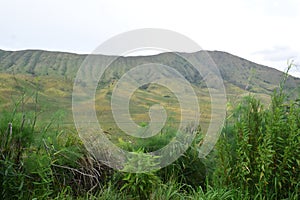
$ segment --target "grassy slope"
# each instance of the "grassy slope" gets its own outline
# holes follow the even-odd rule
[[[87,55],[82,55],[67,53],[42,51],[38,50],[14,51],[4,51],[0,50],[0,108],[2,109],[10,107],[19,100],[25,91],[27,104],[25,109],[33,109],[30,105],[30,101],[35,101],[32,97],[38,86],[39,96],[39,103],[40,119],[46,122],[50,120],[49,116],[58,111],[64,111],[65,115],[65,123],[72,125],[71,97],[72,93],[73,80],[79,67]],[[120,78],[126,71],[135,66],[146,63],[161,63],[173,67],[190,80],[198,95],[202,117],[202,126],[206,128],[210,118],[210,97],[207,90],[202,84],[203,80],[201,76],[195,72],[192,66],[181,58],[171,53],[166,53],[154,56],[132,57],[121,57],[115,60],[109,68],[103,75],[101,85],[98,90],[96,96],[96,107],[99,120],[103,122],[103,128],[113,133],[119,132],[114,123],[112,115],[110,111],[110,100],[111,92],[115,83],[114,80]],[[254,63],[227,53],[214,51],[215,52],[208,52],[211,57],[219,68],[225,83],[227,96],[230,102],[234,102],[250,92],[254,93],[265,103],[269,102],[271,92],[279,83],[282,73],[276,70],[263,66]],[[137,90],[131,101],[131,113],[134,120],[138,123],[147,122],[149,118],[147,113],[150,106],[158,102],[165,106],[171,123],[175,124],[179,119],[177,98],[167,89],[162,87],[151,85],[149,88]],[[209,63],[207,53],[203,51],[184,55],[200,64]],[[287,89],[291,94],[295,94],[295,90],[300,83],[300,79],[289,77],[287,85]],[[112,57],[99,55],[95,57],[104,60]],[[164,97],[166,93],[168,97]]]
[[[72,78],[84,56],[65,53],[42,52],[38,51],[10,52],[0,51],[0,110],[11,108],[24,96],[24,107],[20,106],[19,109],[30,110],[35,110],[35,92],[39,91],[38,105],[37,109],[40,113],[38,123],[47,123],[56,111],[61,111],[65,112],[64,122],[72,126],[71,98],[73,82]],[[63,131],[58,134],[56,143],[49,136],[44,144],[48,148],[41,154],[40,150],[34,146],[24,149],[25,154],[23,158],[25,169],[30,169],[29,176],[25,176],[25,182],[20,183],[15,181],[20,176],[4,176],[10,181],[19,188],[11,193],[22,197],[21,192],[30,194],[34,197],[39,196],[56,195],[57,190],[64,189],[58,194],[57,199],[70,199],[75,198],[70,190],[77,192],[87,186],[82,176],[78,178],[74,171],[63,168],[55,168],[54,164],[73,167],[73,164],[81,170],[86,170],[88,174],[95,170],[90,170],[85,160],[80,166],[72,153],[82,144],[72,137],[72,132],[67,135],[67,131]],[[237,57],[220,52],[211,52],[211,55],[219,66],[225,81],[228,99],[234,104],[238,99],[252,91],[265,103],[269,102],[271,90],[277,86],[281,73],[255,64]],[[168,54],[141,58],[122,58],[116,62],[113,70],[107,72],[104,83],[96,93],[96,107],[100,121],[104,121],[103,128],[111,133],[111,137],[119,137],[118,131],[114,124],[107,123],[113,121],[110,111],[110,96],[114,83],[108,77],[120,76],[130,66],[147,61],[155,61],[163,59],[168,64],[178,67],[182,64],[180,60],[175,60]],[[168,89],[153,84],[146,89],[137,90],[133,96],[130,103],[133,119],[138,123],[142,123],[148,120],[147,112],[150,105],[160,102],[166,109],[171,118],[170,125],[179,120],[177,101],[173,94]],[[172,198],[177,199],[191,198],[206,199],[247,199],[244,197],[251,196],[241,189],[228,190],[223,184],[221,188],[209,188],[205,193],[201,190],[186,192],[178,184],[172,183],[173,185],[162,185],[154,190],[153,199],[169,198],[168,194],[172,193]],[[210,118],[209,96],[207,90],[196,80],[191,80],[198,95],[203,118],[201,123],[205,126]],[[99,192],[99,199],[128,199],[125,193],[114,189],[105,188]],[[299,79],[289,78],[287,88],[290,93],[295,92]],[[72,181],[68,185],[75,185],[75,189],[65,188],[65,179]],[[49,172],[62,175],[56,179],[49,179]],[[186,74],[192,74],[191,68],[180,69]],[[92,194],[86,193],[83,199],[93,199]],[[37,183],[32,187],[32,175]],[[9,164],[3,169],[13,169]],[[17,167],[16,175],[22,168]],[[199,59],[200,55],[190,55]],[[51,162],[41,162],[48,158]],[[126,66],[119,70],[118,66]],[[24,145],[28,145],[27,141],[22,143]],[[15,147],[13,142],[9,147]],[[279,126],[283,130],[286,126]],[[9,148],[10,151],[18,148]],[[222,172],[226,170],[221,166]],[[96,178],[98,185],[100,179]],[[6,187],[11,190],[11,185]],[[17,129],[14,123],[14,131]],[[285,130],[280,132],[286,134]],[[248,90],[245,89],[248,83]],[[82,165],[87,167],[82,169]],[[51,185],[56,186],[51,189]],[[43,170],[42,174],[39,169]]]
[[[186,56],[190,59],[194,59],[198,65],[204,64],[209,65],[211,57],[218,67],[224,80],[237,86],[243,89],[245,89],[247,85],[252,86],[253,92],[268,93],[272,91],[278,84],[282,73],[275,69],[260,65],[236,56],[224,52],[214,51],[201,51],[196,53],[186,54],[181,54]],[[6,51],[0,50],[0,72],[19,74],[26,74],[45,75],[57,77],[63,77],[73,79],[76,75],[78,69],[86,57],[88,55],[82,55],[60,52],[52,52],[37,50],[11,51]],[[198,83],[201,78],[197,73],[195,76],[195,71],[191,65],[181,58],[173,53],[164,53],[153,56],[120,57],[114,61],[105,74],[104,81],[110,81],[111,78],[115,77],[119,77],[131,68],[144,63],[163,63],[176,69],[193,83]],[[300,84],[300,79],[289,77],[287,88],[293,88]],[[106,60],[114,57],[110,56],[97,55],[98,60]]]

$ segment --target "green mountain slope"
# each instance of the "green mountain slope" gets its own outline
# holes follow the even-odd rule
[[[83,55],[59,52],[53,52],[37,50],[11,51],[6,51],[0,50],[0,72],[14,74],[29,74],[39,76],[41,75],[46,76],[63,77],[71,79],[75,77],[77,70],[88,55]],[[224,80],[225,81],[243,89],[250,90],[254,92],[265,93],[270,93],[279,83],[282,72],[269,67],[263,66],[230,54],[228,53],[216,51],[202,51],[185,55],[190,59],[194,59],[199,65],[207,63],[208,58],[207,53],[211,57],[218,67]],[[104,79],[107,83],[112,78],[118,78],[129,69],[138,65],[151,62],[156,63],[161,63],[173,67],[186,77],[193,83],[198,83],[201,79],[200,75],[196,73],[189,63],[172,53],[164,53],[159,55],[149,56],[125,57],[119,57],[111,66]],[[298,86],[300,82],[300,79],[289,77],[287,85],[288,88],[294,88]],[[111,58],[111,56],[96,55],[99,60],[104,59]]]
[[[111,92],[117,80],[125,73],[129,70],[139,65],[149,63],[160,63],[174,68],[190,82],[196,90],[199,100],[203,118],[202,121],[207,124],[210,118],[210,98],[205,83],[205,75],[202,77],[194,67],[182,57],[187,58],[198,66],[207,66],[208,70],[212,70],[212,59],[220,71],[225,85],[227,98],[230,102],[234,102],[242,96],[253,93],[265,103],[269,102],[271,93],[278,85],[284,73],[274,69],[260,65],[228,53],[217,51],[200,51],[193,53],[163,53],[158,55],[146,56],[122,57],[99,55],[93,55],[90,57],[100,65],[110,60],[114,60],[110,65],[101,78],[95,99],[102,105],[96,107],[100,119],[108,124],[113,120],[110,108],[110,102]],[[0,50],[0,109],[6,109],[12,106],[24,95],[26,96],[26,105],[23,109],[29,110],[33,108],[34,100],[32,97],[35,91],[39,91],[39,105],[38,110],[42,113],[38,116],[47,121],[54,112],[62,109],[65,113],[65,119],[66,123],[72,123],[72,113],[71,109],[72,95],[72,88],[75,76],[79,68],[88,55],[59,52],[53,52],[38,50],[8,51]],[[179,116],[176,113],[178,105],[176,98],[168,89],[152,84],[139,89],[133,97],[131,104],[133,117],[139,124],[150,119],[147,113],[149,106],[158,102],[167,107],[167,111],[171,116],[171,120],[178,121]],[[286,88],[292,99],[299,94],[300,79],[290,76],[287,81]],[[110,130],[116,128],[111,125],[107,125],[105,129]]]

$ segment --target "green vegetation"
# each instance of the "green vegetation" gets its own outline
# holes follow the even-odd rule
[[[25,94],[23,111],[31,111],[35,105],[31,98],[27,98],[38,89],[39,94],[38,115],[37,123],[51,123],[49,116],[53,115],[58,111],[63,112],[64,116],[63,120],[66,125],[73,127],[73,121],[71,108],[72,96],[72,89],[77,71],[87,55],[83,55],[61,52],[53,52],[38,50],[10,51],[0,50],[0,110],[9,110],[20,97]],[[205,82],[192,66],[179,56],[173,53],[165,53],[153,56],[120,57],[115,60],[109,68],[105,71],[98,84],[96,95],[96,105],[98,119],[102,122],[101,126],[105,131],[111,134],[112,139],[117,140],[121,136],[120,131],[115,124],[113,118],[110,107],[110,98],[117,79],[121,77],[124,73],[136,66],[148,63],[160,63],[172,67],[185,77],[186,77],[195,89],[199,103],[202,117],[200,123],[204,133],[207,128],[210,117],[210,97]],[[270,103],[272,92],[279,83],[282,73],[274,69],[259,65],[233,55],[224,52],[214,51],[200,51],[195,53],[183,54],[200,66],[202,65],[211,64],[210,56],[217,65],[224,80],[227,98],[231,102],[236,103],[244,96],[252,93],[265,104]],[[169,119],[167,120],[175,124],[179,121],[178,108],[178,103],[177,99],[173,93],[164,87],[158,87],[154,84],[147,84],[135,92],[130,102],[130,108],[133,119],[137,124],[149,121],[148,111],[150,106],[158,102],[162,104],[166,109]],[[285,86],[285,90],[289,99],[295,99],[297,94],[296,88],[300,83],[300,79],[292,77],[288,77]],[[102,62],[115,57],[102,55],[95,55],[94,58],[99,62],[99,66]]]
[[[244,91],[249,91],[260,94],[271,94],[278,84],[282,73],[274,69],[251,62],[228,53],[216,51],[201,51],[184,55],[195,62],[198,66],[211,64],[211,58],[218,67],[226,85],[227,93],[231,93],[231,89],[240,89],[234,94],[240,94]],[[49,77],[69,80],[73,80],[81,64],[87,56],[62,52],[53,52],[38,50],[10,51],[0,50],[0,72],[4,74],[21,74],[25,75]],[[199,87],[205,85],[201,76],[197,73],[193,67],[182,58],[173,53],[163,53],[155,56],[120,57],[115,60],[104,74],[99,83],[99,88],[107,86],[122,76],[126,72],[136,66],[147,63],[160,63],[175,68],[181,74],[188,79],[189,82]],[[300,82],[298,78],[289,77],[285,85],[287,93],[292,91]],[[102,55],[98,55],[94,58],[98,60],[100,66],[102,62],[115,57]]]
[[[0,51],[1,62],[0,87],[0,199],[217,199],[299,199],[300,191],[300,100],[294,84],[299,84],[299,80],[285,75],[277,90],[274,82],[260,75],[266,73],[278,73],[260,68],[252,71],[248,61],[236,58],[238,62],[230,65],[229,57],[224,57],[223,53],[215,52],[211,54],[219,62],[224,62],[222,70],[225,81],[228,98],[235,106],[229,107],[227,119],[219,141],[208,157],[198,159],[198,148],[202,143],[207,118],[201,124],[195,133],[196,137],[186,152],[172,164],[156,171],[140,173],[132,173],[124,172],[133,168],[131,160],[126,163],[123,171],[116,171],[103,164],[88,153],[78,136],[73,124],[69,124],[71,117],[72,71],[69,67],[84,59],[79,56],[77,61],[73,60],[77,55],[35,51],[13,52]],[[156,136],[146,139],[138,139],[121,134],[111,122],[112,116],[108,106],[113,84],[109,81],[98,88],[95,100],[102,103],[96,106],[98,117],[104,125],[105,132],[114,143],[138,156],[145,152],[152,152],[165,146],[176,134],[176,123],[179,117],[176,113],[178,101],[168,89],[151,84],[137,90],[131,99],[130,106],[134,121],[144,127],[148,125],[148,115],[139,115],[140,111],[146,112],[151,105],[161,102],[167,110],[169,124]],[[194,81],[193,85],[197,90],[203,116],[210,117],[210,109],[207,88]],[[238,63],[254,75],[250,78],[244,79],[248,74],[240,74],[241,78],[234,80],[234,76],[230,72]],[[123,64],[127,67],[141,61],[140,58],[121,58],[115,66]],[[149,166],[158,165],[156,156],[143,157],[139,158],[143,165]],[[183,61],[174,59],[171,54],[163,54],[158,56],[144,59],[164,59],[171,64]],[[120,77],[123,72],[107,71],[107,77],[111,75]],[[51,63],[50,55],[57,56],[57,60],[67,64]],[[41,67],[47,61],[51,69]],[[21,73],[9,74],[18,69]],[[247,70],[235,70],[243,73]],[[195,57],[202,57],[196,53]],[[23,69],[19,66],[27,66]],[[184,73],[192,73],[188,70]]]
[[[215,179],[219,182],[218,186],[225,186],[235,188],[239,188],[252,198],[265,199],[298,199],[300,192],[300,120],[300,109],[299,100],[289,102],[285,102],[285,95],[282,90],[283,86],[282,84],[279,89],[274,91],[270,108],[264,109],[258,100],[251,96],[244,99],[238,106],[233,114],[232,122],[227,124],[223,132],[223,136],[219,141],[217,161],[217,166],[223,166],[215,171]]]
[[[208,158],[202,159],[197,158],[197,147],[201,144],[202,138],[201,129],[197,131],[196,138],[187,152],[171,165],[155,172],[131,173],[115,171],[98,162],[89,155],[74,132],[64,126],[60,126],[60,121],[57,114],[50,123],[44,126],[36,126],[37,114],[38,110],[30,112],[21,112],[19,108],[24,106],[21,99],[12,112],[2,112],[1,118],[0,175],[0,192],[3,199],[144,199],[299,199],[300,189],[300,99],[287,102],[282,86],[272,94],[272,102],[268,108],[264,108],[260,101],[250,95],[243,99],[228,118],[221,137],[215,149]],[[151,142],[144,143],[145,149],[137,147],[143,146],[143,140],[136,140],[132,149],[136,154],[151,151]],[[158,148],[164,145],[163,135],[153,139],[158,146],[152,148]],[[143,164],[155,165],[154,158],[150,157],[143,160]],[[34,94],[30,97],[38,104],[38,94]],[[127,143],[121,140],[119,145],[126,148]],[[131,161],[124,168],[131,169]],[[171,137],[166,133],[166,138]]]

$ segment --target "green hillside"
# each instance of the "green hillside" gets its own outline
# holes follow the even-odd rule
[[[189,54],[164,53],[152,56],[118,57],[99,55],[92,55],[89,63],[92,70],[86,70],[82,79],[74,79],[77,71],[87,56],[68,53],[50,52],[37,50],[15,51],[0,51],[0,196],[4,199],[223,199],[299,199],[300,189],[300,125],[299,116],[300,112],[299,95],[300,80],[291,76],[273,93],[285,76],[282,72],[257,64],[227,53],[214,51],[210,52],[202,51]],[[170,89],[155,83],[142,85],[130,96],[129,111],[134,122],[146,128],[150,121],[148,112],[152,105],[159,104],[165,108],[167,119],[162,129],[156,135],[149,138],[133,137],[123,133],[114,121],[111,109],[112,90],[118,87],[117,82],[125,73],[137,66],[145,63],[158,63],[171,66],[189,81],[197,96],[200,109],[200,126],[195,129],[186,126],[182,136],[189,136],[192,130],[196,135],[188,149],[176,161],[165,167],[137,174],[136,167],[140,168],[157,166],[169,158],[164,156],[156,156],[153,152],[161,149],[173,141],[178,141],[167,154],[171,156],[183,147],[177,132],[181,116],[180,102]],[[129,152],[130,156],[121,157],[118,168],[122,171],[111,168],[109,159],[116,157],[115,152],[97,139],[97,134],[90,136],[90,142],[87,146],[74,127],[72,112],[72,95],[74,82],[79,85],[94,82],[98,76],[93,70],[113,59],[114,60],[96,85],[95,102],[96,113],[101,127],[109,140],[122,149]],[[201,148],[205,146],[206,134],[209,123],[217,114],[211,111],[211,96],[205,82],[214,76],[208,76],[214,71],[211,59],[213,59],[223,78],[227,97],[227,115],[217,143],[212,151],[204,158],[199,158]],[[187,60],[198,66],[206,66],[206,73],[200,75]],[[90,144],[103,150],[95,154],[87,151]],[[77,111],[86,111],[86,106],[80,106]],[[222,109],[224,105],[217,104],[215,110]],[[90,126],[89,120],[80,123]],[[220,91],[213,85],[211,91]],[[86,82],[82,80],[87,77],[91,79]],[[150,72],[145,78],[153,76]]]
[[[78,54],[59,52],[52,52],[39,50],[7,51],[0,50],[0,72],[14,74],[28,74],[38,76],[42,75],[47,76],[62,77],[72,79],[74,78],[79,67],[87,56]],[[207,63],[208,55],[210,56],[219,68],[222,76],[225,81],[243,89],[247,89],[259,93],[269,93],[278,85],[282,72],[269,67],[263,66],[225,52],[213,51],[200,51],[195,53],[185,54],[184,55],[191,59],[195,60],[199,65]],[[193,83],[199,82],[201,78],[190,65],[183,59],[173,53],[163,53],[158,55],[150,56],[124,57],[120,57],[116,59],[110,68],[110,72],[105,73],[111,77],[104,78],[108,81],[114,76],[118,77],[119,76],[129,69],[138,65],[146,63],[161,63],[175,68]],[[294,88],[300,83],[300,79],[289,77],[287,88]],[[96,57],[101,61],[111,57],[112,56],[97,55]]]
[[[164,53],[157,55],[148,56],[120,57],[100,55],[92,55],[90,58],[95,60],[100,65],[111,59],[115,60],[104,73],[98,85],[99,86],[96,95],[96,101],[102,106],[96,106],[98,117],[105,122],[104,128],[113,132],[118,132],[115,126],[110,123],[113,120],[110,108],[110,102],[111,92],[116,81],[126,72],[136,66],[148,63],[158,63],[173,67],[189,81],[193,86],[197,94],[202,114],[202,125],[205,128],[210,118],[210,97],[205,82],[206,77],[202,77],[196,69],[182,57],[177,55],[182,55],[190,60],[195,64],[200,66],[207,65],[209,70],[213,59],[223,78],[226,89],[226,94],[229,102],[234,103],[243,96],[252,93],[262,100],[263,103],[268,103],[273,90],[278,86],[283,73],[274,69],[260,65],[228,53],[216,51],[201,51],[193,53]],[[71,109],[73,81],[80,66],[88,55],[59,52],[52,52],[39,50],[7,51],[0,50],[0,109],[11,107],[24,95],[27,102],[24,109],[32,109],[29,102],[35,99],[31,97],[37,90],[39,94],[39,104],[40,118],[45,121],[49,121],[49,116],[58,111],[63,111],[66,124],[72,124],[72,113]],[[143,123],[148,121],[149,117],[147,111],[152,104],[160,103],[166,107],[169,115],[173,122],[179,121],[177,98],[169,91],[160,86],[156,86],[152,84],[145,88],[140,88],[136,93],[131,102],[132,112],[132,116],[137,123]],[[289,76],[285,87],[291,98],[299,93],[300,79]]]

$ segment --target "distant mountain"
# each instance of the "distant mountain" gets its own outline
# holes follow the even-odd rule
[[[270,94],[278,85],[283,75],[283,73],[275,69],[252,62],[225,52],[215,51],[201,51],[193,53],[180,53],[200,65],[204,65],[211,62],[208,61],[209,57],[216,63],[226,84],[230,84],[244,90],[256,93],[261,93]],[[77,71],[87,55],[81,55],[72,53],[58,52],[52,52],[40,50],[6,51],[0,49],[0,73],[25,74],[39,76],[63,77],[73,80]],[[109,83],[111,79],[118,78],[131,68],[144,63],[161,63],[173,67],[177,70],[192,83],[200,85],[203,79],[197,71],[185,60],[174,53],[161,53],[163,54],[148,56],[122,57],[118,57],[111,66],[105,73],[102,79],[103,83]],[[288,79],[286,86],[288,90],[292,90],[300,86],[300,79],[290,76]],[[113,56],[95,55],[100,62]]]
[[[113,89],[117,80],[121,78],[124,73],[141,64],[157,63],[169,66],[175,69],[192,84],[198,97],[201,114],[201,126],[205,131],[213,115],[210,111],[211,97],[207,89],[206,80],[213,77],[209,75],[215,70],[214,66],[217,66],[224,81],[229,111],[232,105],[238,102],[242,97],[251,93],[261,100],[266,106],[270,101],[270,95],[279,84],[283,77],[283,73],[275,69],[260,65],[228,53],[216,51],[201,51],[193,53],[176,53],[172,52],[149,56],[122,57],[101,55],[90,55],[88,63],[85,59],[89,56],[70,53],[44,51],[40,50],[6,51],[0,50],[0,114],[5,110],[10,110],[17,106],[21,112],[38,110],[40,122],[51,123],[51,117],[64,112],[63,123],[67,125],[73,125],[72,106],[72,94],[74,81],[78,70],[83,62],[95,67],[99,67],[109,61],[113,60],[103,74],[100,80],[95,94],[96,100],[95,104],[97,115],[102,124],[102,128],[111,133],[117,138],[121,130],[113,123],[114,119],[111,110],[111,98]],[[144,123],[149,120],[148,111],[150,106],[159,103],[166,108],[171,126],[175,125],[180,119],[178,99],[169,89],[155,84],[148,84],[137,90],[130,100],[131,114],[136,123]],[[300,90],[300,79],[289,76],[284,89],[290,98],[299,98]],[[200,74],[192,65],[206,70]],[[97,74],[90,70],[86,71],[96,78]],[[36,103],[35,95],[38,90],[38,103]],[[150,72],[145,76],[151,76]]]

